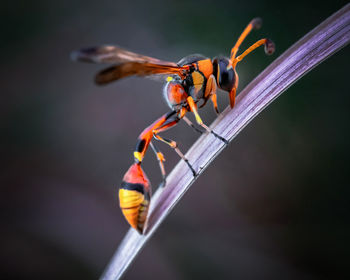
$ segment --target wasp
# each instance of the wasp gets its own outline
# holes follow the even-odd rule
[[[162,137],[160,133],[176,125],[180,120],[184,120],[187,124],[200,132],[205,131],[212,134],[226,144],[228,144],[227,140],[217,134],[204,124],[197,110],[202,107],[210,100],[217,114],[219,114],[217,102],[217,88],[228,92],[230,107],[234,108],[236,92],[238,85],[238,75],[236,71],[237,64],[248,54],[260,46],[265,46],[265,54],[272,54],[275,49],[274,43],[269,39],[265,38],[257,41],[241,54],[237,56],[238,49],[251,30],[260,28],[262,22],[260,18],[254,18],[246,27],[231,50],[229,57],[219,56],[212,59],[201,55],[190,55],[183,58],[177,63],[165,61],[135,53],[116,46],[107,45],[82,49],[72,53],[72,59],[77,61],[114,64],[108,68],[101,71],[95,76],[95,82],[100,86],[130,76],[166,75],[166,83],[163,90],[163,95],[171,110],[162,116],[140,133],[133,155],[134,161],[124,176],[119,191],[120,206],[123,213],[130,226],[136,229],[140,234],[144,233],[151,196],[151,184],[141,166],[146,152],[150,146],[157,157],[163,179],[161,185],[165,185],[166,172],[164,166],[165,157],[151,140],[158,140],[170,146],[186,163],[195,177],[196,172],[188,160],[180,150],[177,143],[173,140]],[[196,122],[202,129],[197,128],[185,115],[189,112],[193,112]]]

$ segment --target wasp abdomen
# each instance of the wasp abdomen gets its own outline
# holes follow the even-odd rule
[[[149,207],[150,199],[150,183],[147,177],[144,173],[140,165],[141,164],[134,163],[129,169],[126,173],[123,179],[119,192],[120,207],[126,219],[130,225],[141,233],[143,232],[144,227]]]

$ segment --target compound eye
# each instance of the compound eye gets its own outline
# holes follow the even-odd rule
[[[230,62],[226,59],[220,59],[218,60],[217,61],[217,68],[218,66],[217,73],[217,77],[218,85],[222,90],[230,92],[233,87],[234,83],[235,75],[234,71],[232,67],[228,69],[227,68]]]

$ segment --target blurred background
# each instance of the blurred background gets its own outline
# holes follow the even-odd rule
[[[93,77],[102,65],[74,63],[69,58],[70,52],[78,48],[104,44],[117,44],[133,51],[162,59],[176,61],[191,53],[201,53],[210,57],[220,54],[227,55],[244,27],[253,17],[260,16],[264,21],[262,29],[251,34],[242,46],[241,51],[260,38],[267,37],[273,39],[277,47],[275,55],[268,58],[260,48],[237,67],[240,77],[239,91],[292,44],[333,13],[345,5],[347,1],[180,1],[66,1],[2,1],[1,14],[1,134],[2,149],[1,190],[1,279],[95,279],[100,276],[129,227],[118,208],[117,191],[121,179],[133,160],[132,153],[138,135],[143,129],[168,110],[161,94],[163,84],[149,79],[131,78],[103,87],[94,86]],[[349,48],[345,48],[313,70],[289,89],[251,123],[211,165],[186,194],[144,249],[126,274],[125,279],[178,279],[334,279],[347,272],[350,258],[349,185],[349,110],[350,104],[348,80]],[[183,123],[164,134],[178,141],[185,152],[199,136]],[[155,188],[160,180],[158,164],[150,152],[143,165]],[[161,145],[161,149],[167,158],[166,168],[169,173],[179,159],[173,151]],[[209,125],[216,117],[210,105],[200,113]],[[228,103],[226,93],[219,97],[219,105],[222,110]]]

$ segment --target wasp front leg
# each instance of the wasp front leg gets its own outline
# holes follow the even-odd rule
[[[217,102],[217,96],[216,91],[217,93],[217,87],[215,78],[213,74],[211,75],[210,75],[208,79],[204,96],[207,101],[210,98],[213,104],[214,109],[217,114],[219,114],[219,112]],[[202,107],[205,105],[203,104],[201,107]]]

